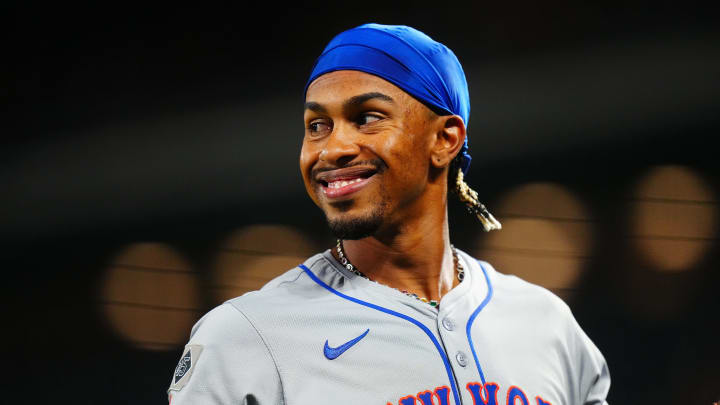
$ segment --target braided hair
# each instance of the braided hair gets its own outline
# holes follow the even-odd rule
[[[475,216],[481,223],[486,232],[502,229],[502,225],[488,210],[485,205],[478,200],[478,193],[469,186],[464,180],[464,174],[462,170],[462,154],[458,153],[452,160],[449,167],[448,176],[448,187],[449,191],[457,196],[461,203],[463,203],[470,214]],[[423,103],[428,109],[428,117],[432,120],[440,116],[444,116],[450,113],[427,103]]]
[[[478,193],[469,186],[464,180],[464,174],[461,167],[461,161],[462,157],[459,153],[451,162],[448,174],[448,187],[451,192],[456,195],[460,201],[464,204],[469,213],[477,217],[483,226],[486,232],[493,230],[498,230],[502,228],[501,223],[495,219],[485,206],[485,205],[478,200]]]

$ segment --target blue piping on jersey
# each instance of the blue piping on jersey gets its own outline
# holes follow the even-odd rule
[[[478,260],[478,262],[481,268],[485,277],[488,288],[487,294],[485,298],[475,310],[472,314],[468,320],[466,327],[466,332],[468,340],[475,362],[478,371],[483,385],[486,383],[484,375],[482,371],[474,345],[471,334],[471,328],[474,321],[477,316],[490,300],[493,294],[493,288],[486,270]]]
[[[414,324],[424,331],[434,344],[440,355],[444,363],[453,393],[456,405],[461,404],[456,382],[451,370],[450,364],[444,351],[435,337],[427,327],[415,319],[406,315],[397,312],[341,293],[329,286],[321,280],[308,268],[303,263],[298,266],[303,269],[311,279],[324,288],[340,297],[356,303],[406,320]]]

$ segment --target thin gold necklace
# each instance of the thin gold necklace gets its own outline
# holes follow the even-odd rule
[[[337,252],[341,263],[345,268],[353,273],[370,281],[376,282],[378,281],[373,280],[357,269],[349,260],[344,253],[341,239],[337,239]],[[457,272],[457,278],[459,282],[462,282],[464,278],[464,269],[459,261],[457,251],[451,243],[451,248],[453,256],[454,266]],[[396,290],[406,295],[426,303],[433,307],[439,307],[439,302],[436,300],[430,300],[424,297],[420,297],[416,294],[405,290],[394,288]]]

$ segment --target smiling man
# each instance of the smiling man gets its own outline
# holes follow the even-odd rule
[[[324,213],[337,241],[334,247],[312,257],[260,289],[227,302],[208,313],[196,324],[168,389],[173,404],[398,404],[402,405],[497,404],[604,404],[610,381],[605,359],[577,324],[566,304],[546,290],[495,271],[492,266],[454,248],[450,242],[447,212],[448,193],[456,194],[487,231],[501,227],[463,180],[470,163],[466,129],[470,110],[467,86],[461,64],[448,48],[411,27],[368,24],[338,34],[318,59],[305,88],[305,134],[299,163],[307,193]]]

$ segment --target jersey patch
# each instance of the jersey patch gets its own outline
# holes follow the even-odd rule
[[[185,386],[191,376],[193,368],[197,362],[203,349],[203,345],[191,344],[185,345],[185,350],[175,370],[169,390],[180,391],[184,385]]]

